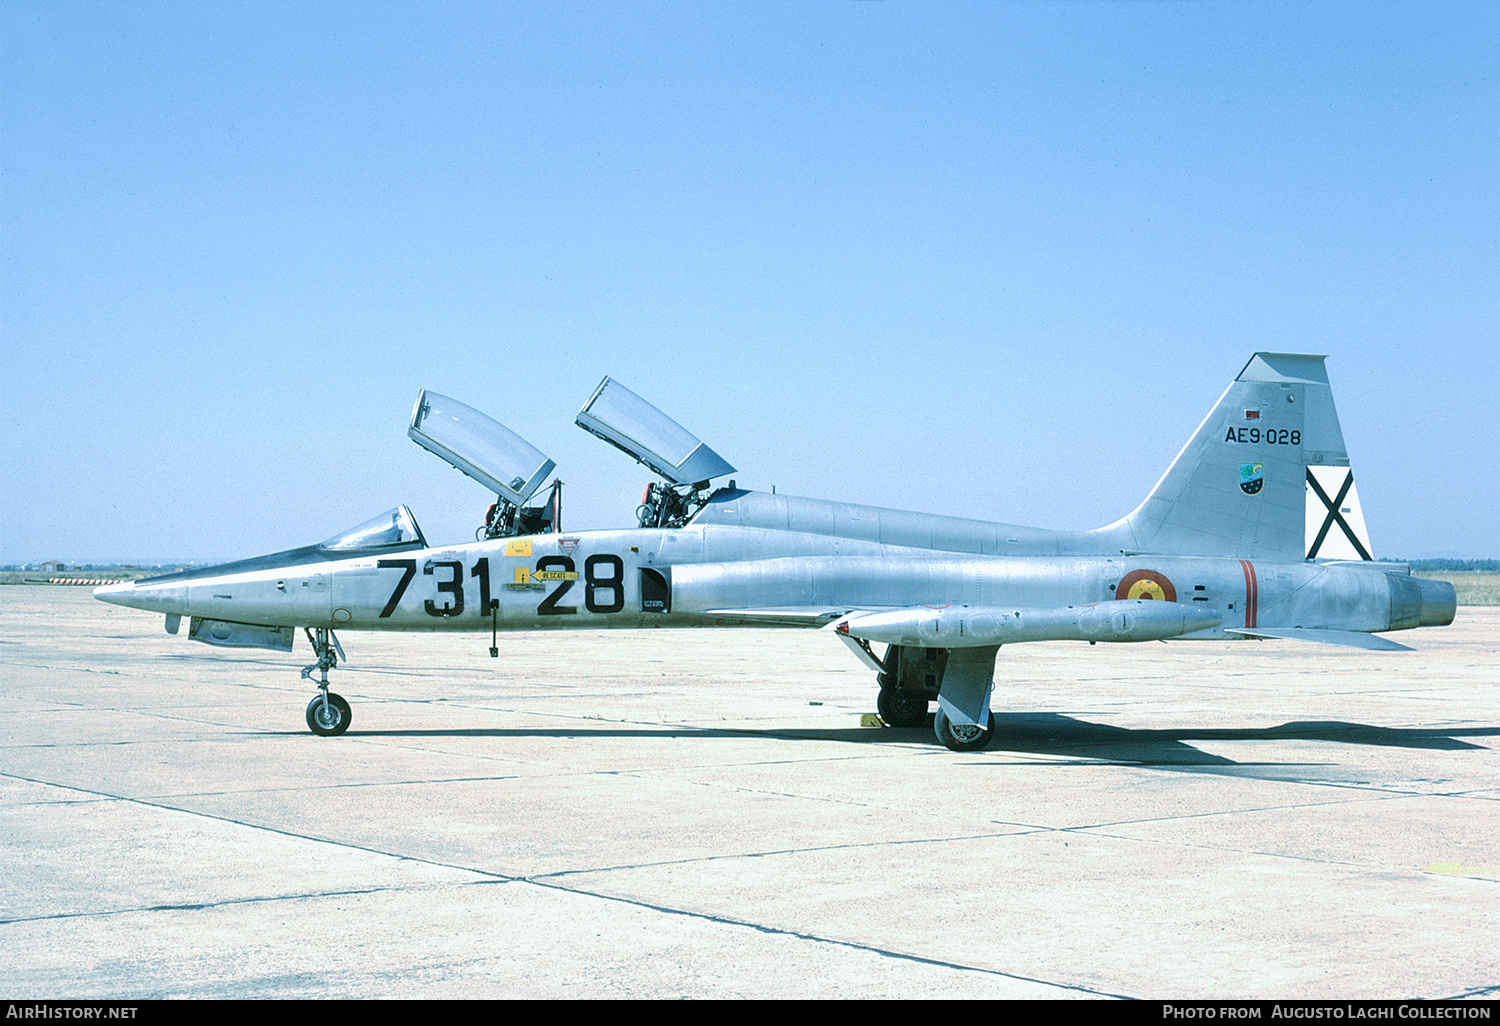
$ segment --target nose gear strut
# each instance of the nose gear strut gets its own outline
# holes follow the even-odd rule
[[[331,629],[317,628],[315,637],[312,630],[304,628],[305,632],[317,658],[316,662],[303,668],[301,674],[303,679],[311,679],[314,670],[320,671],[319,694],[312,699],[306,710],[306,721],[309,728],[316,735],[329,737],[344,734],[353,718],[349,704],[342,696],[329,691],[328,670],[335,668],[344,656],[342,648]]]

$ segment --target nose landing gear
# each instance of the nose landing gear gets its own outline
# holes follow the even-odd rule
[[[346,732],[352,717],[351,709],[347,701],[340,695],[325,691],[313,698],[308,705],[306,712],[306,722],[313,733],[320,736],[336,736]]]
[[[343,655],[342,648],[330,629],[318,628],[314,637],[314,631],[306,630],[307,635],[318,661],[303,668],[301,674],[303,679],[310,679],[314,670],[320,671],[319,694],[312,699],[306,710],[306,721],[309,728],[316,735],[328,737],[342,735],[348,728],[352,719],[350,704],[341,696],[329,691],[328,671],[336,666]]]

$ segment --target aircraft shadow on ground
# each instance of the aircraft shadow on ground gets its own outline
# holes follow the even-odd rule
[[[1133,729],[1092,722],[1057,713],[997,714],[995,736],[986,751],[1051,755],[1144,765],[1211,766],[1248,765],[1195,748],[1191,741],[1313,741],[1355,745],[1436,750],[1480,749],[1486,747],[1459,739],[1500,735],[1500,727],[1392,728],[1337,721],[1292,722],[1268,728],[1210,729]],[[418,730],[349,730],[347,737],[579,738],[583,739],[725,737],[771,737],[787,740],[839,741],[848,743],[937,742],[930,728],[826,728],[758,730],[747,728],[650,727],[602,724],[551,728],[471,728]]]
[[[1055,713],[997,715],[995,737],[988,749],[1022,753],[1063,755],[1142,764],[1241,765],[1235,760],[1201,751],[1189,741],[1312,741],[1354,745],[1439,750],[1475,749],[1485,747],[1457,739],[1461,736],[1500,736],[1500,727],[1444,728],[1391,728],[1339,721],[1299,721],[1266,728],[1194,729],[1132,729],[1091,722]]]

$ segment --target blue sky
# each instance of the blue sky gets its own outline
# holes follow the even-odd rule
[[[571,422],[606,372],[658,404],[738,465],[741,486],[1057,528],[1098,527],[1136,505],[1254,350],[1325,352],[1377,557],[1500,557],[1500,15],[1493,4],[1232,3],[86,4],[8,0],[0,9],[0,562],[235,558],[317,540],[406,501],[433,542],[469,538],[491,496],[405,438],[412,401],[423,386],[488,411],[558,460],[570,530],[627,525],[648,474]]]

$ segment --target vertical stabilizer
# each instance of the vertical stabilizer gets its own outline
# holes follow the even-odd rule
[[[1322,355],[1256,353],[1235,379],[1145,500],[1122,524],[1140,552],[1285,559],[1324,558],[1371,559],[1371,551]]]

